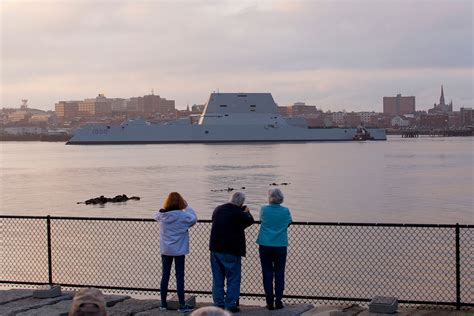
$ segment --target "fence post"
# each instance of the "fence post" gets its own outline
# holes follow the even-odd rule
[[[52,285],[52,263],[51,244],[51,226],[50,215],[48,215],[47,218],[47,244],[48,250],[47,248],[48,254],[48,267],[49,285]]]
[[[456,251],[456,309],[460,311],[461,303],[461,295],[460,274],[460,230],[459,223],[456,223],[455,230]]]

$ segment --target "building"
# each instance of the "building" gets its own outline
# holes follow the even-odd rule
[[[126,111],[126,100],[122,98],[111,98],[110,100],[109,98],[111,105],[111,110],[114,112],[122,112]]]
[[[453,112],[453,106],[452,99],[449,104],[446,104],[445,101],[443,86],[442,84],[441,86],[441,92],[439,104],[437,104],[435,103],[433,108],[429,110],[428,111],[428,112],[433,114],[438,113],[448,113]]]
[[[28,111],[23,109],[21,110],[15,111],[9,114],[8,117],[8,121],[14,123],[20,122],[24,122],[28,121],[32,114]]]
[[[139,97],[131,97],[130,99],[126,100],[126,111],[131,112],[138,112]]]
[[[32,123],[48,123],[51,118],[51,114],[43,113],[45,114],[34,114],[30,117],[29,122]]]
[[[309,128],[323,128],[332,127],[333,123],[330,115],[329,116],[323,113],[316,115],[318,116],[306,118],[307,123]]]
[[[277,106],[277,110],[280,115],[284,117],[289,117],[290,115],[290,108],[287,106]]]
[[[201,114],[203,111],[205,107],[205,104],[195,104],[191,106],[191,113],[194,114]]]
[[[375,115],[371,116],[370,115],[370,120],[368,125],[371,127],[383,128],[387,128],[391,127],[391,120],[392,116],[388,115],[385,115],[381,113],[376,113]]]
[[[370,125],[371,121],[371,118],[377,115],[378,114],[373,111],[371,112],[360,112],[358,113],[360,117],[360,122],[364,124],[365,125]]]
[[[332,115],[332,122],[337,126],[343,126],[344,122],[344,118],[346,114],[346,112],[342,112],[340,111],[338,112],[333,112]]]
[[[466,108],[462,107],[460,110],[460,122],[462,126],[473,126],[473,112],[472,108]]]
[[[398,93],[396,97],[383,97],[383,113],[389,115],[399,115],[410,114],[415,112],[415,96],[403,96]]]
[[[292,105],[288,106],[288,112],[289,116],[294,116],[292,117],[299,116],[314,116],[318,114],[319,113],[317,110],[316,106],[312,105],[306,105],[305,102],[296,102]]]
[[[424,128],[439,129],[444,129],[448,128],[449,124],[449,118],[448,114],[423,114],[418,118],[420,118],[419,125],[420,123],[420,127]]]
[[[167,116],[171,115],[175,115],[176,111],[175,106],[175,100],[167,100],[166,98],[162,98],[158,95],[150,94],[152,95],[146,95],[142,97],[133,97],[125,101],[126,107],[127,112],[136,112],[141,114],[145,114],[145,116],[152,116],[158,114]]]
[[[147,95],[138,98],[138,106],[137,108],[138,112],[146,114],[157,114],[155,113],[164,114],[170,114],[175,112],[175,100],[169,100],[162,98],[158,95],[152,95]]]
[[[92,116],[97,117],[110,115],[112,111],[112,102],[106,98],[103,94],[99,94],[96,98],[86,99],[82,102],[79,103],[78,111],[80,116]]]
[[[79,112],[79,105],[82,101],[61,101],[55,104],[55,110],[56,116],[60,119],[72,119],[77,117]]]
[[[403,116],[399,116],[397,115],[391,119],[391,126],[396,128],[407,127],[408,127],[410,123],[408,119]]]
[[[361,125],[361,118],[359,114],[360,113],[353,112],[349,112],[351,113],[346,113],[343,120],[344,123],[342,124],[346,127],[357,127]]]

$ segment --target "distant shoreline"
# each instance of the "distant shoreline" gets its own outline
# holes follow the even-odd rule
[[[0,142],[18,141],[33,142],[31,141],[53,142],[66,142],[73,136],[69,135],[8,135],[2,134],[4,135],[0,135]]]
[[[4,134],[0,136],[0,142],[31,142],[35,141],[48,142],[66,142],[71,139],[72,135],[8,135]],[[407,131],[396,131],[386,130],[386,134],[391,136],[398,135],[402,135]],[[466,137],[470,136],[474,136],[474,131],[470,131],[471,133],[469,136],[464,133],[459,135],[445,136],[436,136],[439,137],[447,137],[466,136]],[[431,136],[430,131],[421,131],[418,135]]]

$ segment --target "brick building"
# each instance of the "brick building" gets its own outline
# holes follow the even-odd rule
[[[415,96],[403,96],[398,93],[396,97],[383,97],[383,113],[389,115],[398,115],[411,114],[415,112]]]
[[[81,103],[81,101],[61,101],[55,104],[55,110],[56,116],[60,119],[70,119],[74,118],[78,116],[79,108],[79,103]]]
[[[462,126],[473,126],[473,112],[472,108],[466,108],[462,107],[460,110],[460,122]]]
[[[447,114],[424,114],[420,115],[420,127],[427,128],[432,128],[441,129],[448,128],[449,124],[449,118]]]
[[[112,112],[112,102],[108,99],[102,94],[99,94],[96,98],[86,99],[82,102],[79,103],[79,116],[92,116],[97,117],[110,115]]]
[[[290,116],[314,116],[318,114],[319,113],[315,105],[306,105],[305,102],[296,102],[292,105],[288,106],[289,117]]]

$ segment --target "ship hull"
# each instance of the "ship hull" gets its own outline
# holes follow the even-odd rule
[[[119,126],[89,126],[79,129],[67,144],[73,145],[138,144],[181,143],[225,143],[248,142],[300,142],[323,141],[352,141],[357,132],[357,128],[325,128],[313,129],[290,126],[266,126],[244,125],[227,126],[221,125],[159,125],[155,124],[133,125],[124,124]],[[375,140],[386,140],[385,129],[371,129],[366,129]]]

